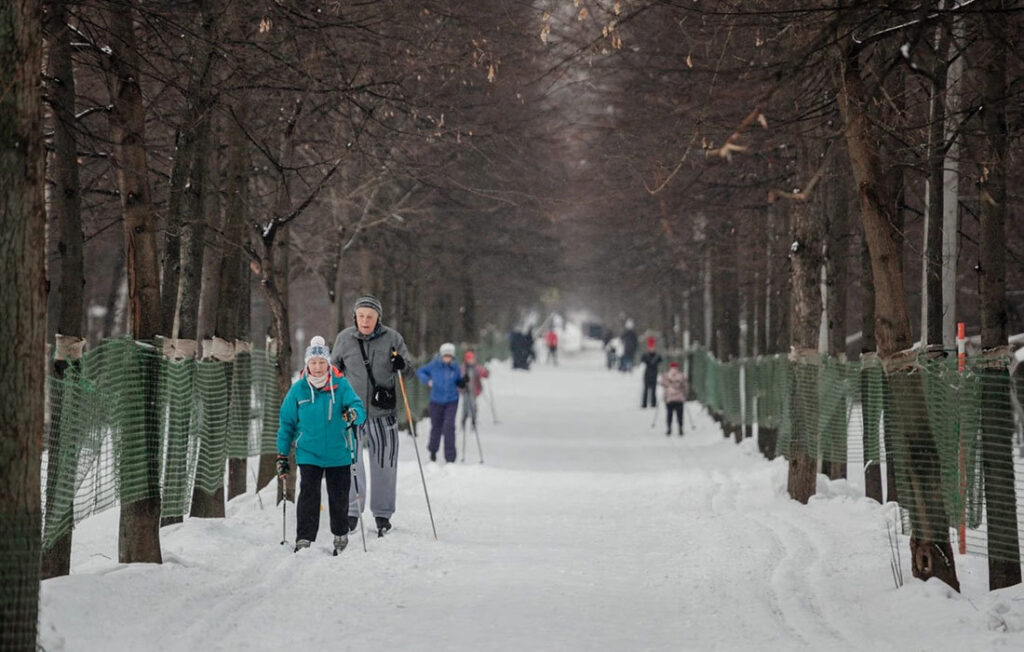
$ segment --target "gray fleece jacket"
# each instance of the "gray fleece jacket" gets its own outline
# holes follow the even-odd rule
[[[407,379],[414,371],[403,336],[389,327],[379,324],[371,335],[362,335],[354,325],[346,328],[338,334],[332,348],[331,360],[334,365],[343,371],[350,384],[362,401],[366,409],[368,418],[395,416],[398,406],[402,405],[402,399],[396,376],[391,367],[391,352],[393,348],[405,359],[407,367],[401,372]],[[378,386],[394,389],[397,398],[395,410],[383,410],[371,404],[373,389],[359,346],[361,339],[372,370],[373,376]]]

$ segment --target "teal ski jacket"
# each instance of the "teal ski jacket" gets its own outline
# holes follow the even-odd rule
[[[357,414],[355,425],[365,422],[366,414],[363,403],[342,373],[332,366],[330,379],[323,388],[317,389],[312,386],[304,375],[293,384],[281,404],[277,437],[277,452],[287,456],[294,442],[296,450],[296,463],[327,467],[346,466],[353,463],[354,457],[347,443],[346,423],[342,415],[351,407]]]

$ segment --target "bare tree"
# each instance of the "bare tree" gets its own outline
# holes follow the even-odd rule
[[[113,148],[111,162],[115,169],[122,206],[132,334],[136,340],[153,340],[162,328],[158,256],[154,228],[155,216],[150,195],[145,134],[145,112],[139,80],[139,67],[133,23],[134,12],[130,3],[112,1],[104,11],[110,42],[105,54],[111,103],[110,125]],[[123,459],[146,460],[146,487],[143,498],[122,504],[119,531],[119,560],[123,563],[141,562],[162,563],[159,528],[161,506],[159,464],[159,423],[155,413],[158,388],[153,385],[158,374],[146,372],[145,367],[156,363],[144,357],[143,375],[152,381],[143,384],[147,414],[141,441],[123,443],[131,448],[122,455]]]
[[[42,68],[41,3],[31,0],[0,4],[0,95],[0,185],[4,190],[0,205],[0,221],[4,235],[0,240],[0,270],[5,280],[0,291],[5,313],[0,322],[0,336],[9,344],[0,351],[0,527],[0,556],[5,587],[0,597],[0,649],[35,650],[38,608],[41,516],[40,476],[46,361],[45,347],[46,333],[44,177],[39,73]]]

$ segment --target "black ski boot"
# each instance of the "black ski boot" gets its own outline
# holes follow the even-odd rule
[[[353,516],[349,515],[348,518],[348,529],[350,533],[355,531],[358,527],[359,523],[359,519],[358,516]]]
[[[345,548],[348,544],[348,535],[338,535],[333,537],[334,548],[333,553],[334,557],[340,554]]]
[[[392,527],[392,526],[388,518],[384,517],[375,517],[375,520],[377,528],[377,533],[379,538],[384,536]]]

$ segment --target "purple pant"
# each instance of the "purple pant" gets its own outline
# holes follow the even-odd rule
[[[455,424],[458,405],[458,400],[447,403],[440,403],[430,402],[429,411],[431,422],[430,436],[427,448],[430,453],[437,454],[442,434],[444,438],[444,456],[447,462],[455,462],[457,457],[456,450],[456,443]]]

